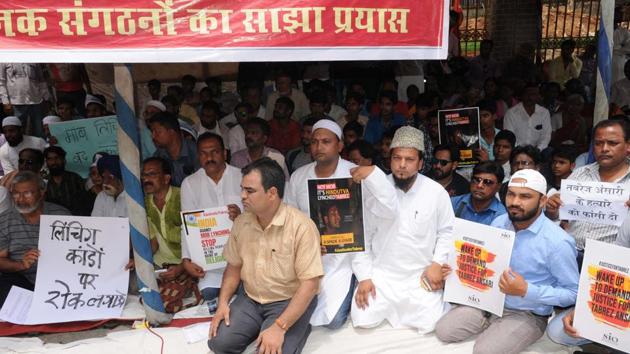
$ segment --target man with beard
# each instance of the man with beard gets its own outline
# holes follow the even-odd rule
[[[310,119],[302,122],[301,133],[301,146],[292,150],[288,152],[286,156],[287,166],[291,174],[299,168],[312,162],[313,160],[310,150],[312,130],[313,125],[318,121],[315,119]]]
[[[502,167],[493,161],[483,161],[476,165],[473,169],[470,185],[470,193],[463,195],[451,198],[453,209],[456,217],[483,224],[488,225],[498,216],[506,213],[506,209],[496,197],[496,193],[499,191],[504,175]]]
[[[228,207],[230,219],[234,220],[241,212],[242,208],[241,199],[241,190],[240,186],[241,176],[240,170],[226,163],[227,151],[220,135],[207,132],[197,138],[198,163],[202,167],[193,174],[185,178],[181,186],[181,211],[199,210],[209,208]],[[186,242],[182,242],[182,264],[184,268],[190,275],[199,279],[199,287],[205,300],[211,300],[217,297],[219,293],[224,268],[209,271],[205,272],[201,266],[192,262]]]
[[[397,129],[391,144],[391,162],[392,174],[388,176],[386,182],[378,186],[382,193],[390,194],[394,200],[377,213],[370,213],[366,220],[366,252],[355,255],[352,267],[359,282],[351,312],[354,327],[372,328],[378,326],[386,319],[393,328],[415,328],[420,334],[433,331],[435,324],[445,311],[445,305],[442,300],[443,277],[441,272],[442,264],[446,263],[451,248],[454,217],[448,194],[439,184],[418,173],[423,164],[424,136],[421,130],[408,126]],[[430,288],[424,288],[421,283],[427,283]]]
[[[46,185],[40,176],[30,171],[21,171],[13,178],[10,189],[15,207],[0,215],[0,306],[2,306],[10,290],[13,285],[30,290],[34,289],[37,267],[37,262],[40,252],[38,248],[40,215],[70,215],[69,211],[62,207],[53,203],[45,202],[45,195]]]
[[[98,171],[101,176],[103,183],[103,190],[97,196],[95,200],[91,216],[108,217],[128,217],[126,198],[126,193],[124,190],[120,165],[120,160],[118,155],[107,155],[100,158],[97,162]]]
[[[6,143],[0,147],[0,163],[5,175],[13,171],[18,169],[18,155],[20,151],[26,148],[31,148],[43,151],[46,146],[45,140],[37,137],[25,135],[23,133],[22,123],[19,118],[12,116],[3,118],[2,123],[2,131],[6,140]]]
[[[221,116],[221,112],[219,104],[211,100],[211,101],[206,102],[202,105],[200,117],[200,124],[198,128],[198,133],[202,134],[206,132],[211,132],[221,136],[228,147],[229,145],[229,128],[225,126],[223,122],[219,120]]]
[[[322,235],[326,234],[327,235],[335,234],[339,233],[339,229],[341,228],[341,214],[339,209],[336,205],[332,205],[327,208],[324,214],[323,219],[325,225],[325,229],[321,233]]]
[[[183,138],[177,118],[172,114],[168,112],[161,112],[156,114],[149,120],[149,125],[152,135],[152,139],[157,149],[154,154],[155,157],[160,157],[166,159],[173,166],[173,171],[171,183],[175,186],[180,186],[183,180],[198,168],[197,153],[195,142]]]
[[[339,155],[343,148],[342,131],[335,121],[324,119],[314,124],[311,139],[311,153],[315,161],[296,170],[292,175],[285,196],[286,203],[299,209],[309,215],[308,179],[351,178],[352,169],[358,167],[343,159]],[[345,322],[350,311],[355,284],[353,277],[352,259],[353,255],[347,254],[323,254],[322,259],[325,274],[321,282],[321,286],[317,305],[310,322],[313,326],[325,326],[330,329],[340,328]],[[359,171],[364,177],[369,175],[365,182],[363,210],[379,215],[379,201],[392,204],[393,194],[380,186],[387,182],[383,172],[371,166]]]
[[[575,257],[575,240],[545,216],[543,212],[546,201],[547,184],[545,179],[537,170],[525,169],[513,174],[510,180],[506,201],[508,213],[500,216],[492,222],[491,226],[516,232],[509,268],[503,271],[499,283],[499,290],[506,294],[504,311],[502,317],[465,305],[457,305],[439,321],[436,327],[436,335],[441,341],[449,343],[462,341],[478,334],[472,353],[519,353],[538,340],[545,332],[549,316],[553,313],[554,306],[565,307],[573,305],[576,301],[579,275]],[[445,273],[451,270],[446,265]]]
[[[235,152],[232,156],[231,165],[232,165],[238,168],[243,168],[252,162],[264,157],[268,157],[277,162],[283,169],[287,182],[289,178],[289,173],[286,167],[284,156],[278,151],[272,148],[265,146],[270,133],[270,127],[268,122],[261,118],[252,118],[245,124],[245,141],[248,148]]]
[[[171,174],[171,167],[168,161],[161,158],[151,157],[144,161],[141,175],[142,183],[145,194],[145,203],[153,256],[154,265],[159,269],[168,269],[168,271],[158,274],[161,279],[171,280],[177,277],[183,270],[181,264],[181,220],[180,215],[181,207],[180,188],[170,186]]]
[[[282,96],[277,99],[273,110],[273,118],[269,121],[271,129],[268,144],[269,146],[274,148],[284,154],[300,145],[300,124],[291,118],[294,111],[294,103],[290,98]]]
[[[50,175],[47,185],[46,194],[46,201],[60,205],[71,211],[72,215],[81,216],[90,216],[93,206],[85,189],[85,185],[84,181],[78,174],[65,170],[65,159],[66,153],[60,146],[50,146],[44,150],[45,159]]]
[[[435,147],[433,152],[432,169],[430,173],[431,178],[440,184],[448,192],[449,196],[458,196],[468,193],[469,189],[469,184],[467,180],[456,171],[459,159],[459,153],[458,149],[443,144]]]

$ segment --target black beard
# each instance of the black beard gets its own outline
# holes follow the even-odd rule
[[[55,176],[59,176],[63,174],[65,170],[65,168],[64,166],[61,166],[57,167],[52,167],[54,168],[49,167],[49,169],[50,175]]]
[[[525,212],[522,216],[513,216],[508,210],[508,215],[510,220],[514,222],[521,222],[530,220],[535,217],[538,212],[538,208],[534,208],[529,211]]]
[[[415,181],[417,175],[414,175],[410,177],[406,178],[399,178],[393,174],[392,174],[395,184],[396,187],[404,191],[406,191],[412,186]]]

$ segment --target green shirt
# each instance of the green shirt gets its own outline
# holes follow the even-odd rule
[[[181,209],[180,204],[180,188],[171,186],[167,192],[165,204],[161,211],[157,207],[154,202],[152,195],[146,195],[145,200],[150,239],[157,239],[159,247],[153,257],[154,264],[160,267],[164,264],[179,264],[181,261],[181,222],[180,213]]]

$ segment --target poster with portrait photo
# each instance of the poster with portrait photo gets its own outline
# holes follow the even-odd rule
[[[476,165],[479,161],[475,156],[474,151],[480,148],[480,127],[479,110],[477,106],[457,109],[441,110],[438,111],[438,120],[439,140],[440,144],[446,144],[459,150],[460,159],[458,160],[459,167],[470,166]]]
[[[350,178],[336,178],[332,179],[308,179],[309,206],[310,216],[320,231],[321,239],[321,245],[325,247],[327,254],[358,252],[363,252],[365,248],[363,218],[362,195],[361,184],[357,184]]]

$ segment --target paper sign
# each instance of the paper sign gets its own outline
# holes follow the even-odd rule
[[[590,239],[587,239],[580,279],[575,311],[574,326],[582,337],[625,352],[630,352],[630,262],[630,249]]]
[[[561,181],[561,195],[562,205],[560,209],[560,220],[577,220],[600,224],[606,224],[620,226],[626,218],[628,212],[625,203],[630,198],[630,190],[622,184],[602,182],[584,182],[566,179]]]
[[[223,255],[223,249],[229,238],[233,223],[229,216],[228,207],[220,207],[194,211],[182,211],[181,214],[185,237],[191,257],[191,260],[206,270],[219,269],[224,268],[227,264]]]
[[[129,223],[127,218],[86,217],[42,215],[40,220],[39,249],[41,253],[38,263],[35,288],[26,318],[21,321],[27,324],[45,324],[75,321],[96,320],[120,317],[126,301],[130,272],[123,270],[129,259]],[[5,313],[6,305],[1,309]]]
[[[96,118],[75,120],[66,122],[53,123],[49,125],[50,132],[57,140],[57,145],[63,148],[66,152],[66,170],[74,172],[80,175],[84,178],[87,178],[94,154],[98,152],[103,152],[116,155],[118,154],[117,138],[117,129],[118,125],[116,115]]]
[[[361,252],[365,250],[361,185],[353,182],[351,178],[337,178],[333,179],[308,179],[309,207],[310,217],[319,228],[321,236],[321,245],[326,247],[327,254],[355,252]]]
[[[501,275],[509,266],[515,236],[514,232],[456,218],[454,226],[454,250],[449,255],[449,264],[453,271],[446,279],[444,295],[444,301],[466,305],[490,312],[498,316],[502,316],[506,295],[499,290],[499,282]]]
[[[470,107],[457,109],[443,110],[438,110],[438,122],[439,140],[440,144],[447,144],[458,149],[460,157],[458,162],[458,166],[472,166],[480,162],[474,155],[474,150],[480,149],[480,128],[479,111],[478,107]]]

